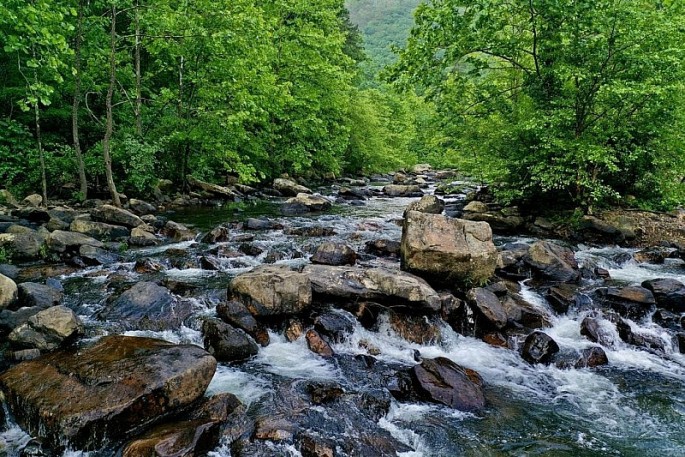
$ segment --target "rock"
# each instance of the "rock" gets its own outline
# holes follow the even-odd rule
[[[583,349],[581,352],[581,356],[575,364],[575,368],[593,368],[598,366],[607,365],[609,362],[606,354],[604,350],[600,347],[595,346],[590,348]]]
[[[343,311],[330,311],[316,317],[314,324],[314,328],[318,333],[327,337],[335,342],[341,342],[345,340],[347,336],[353,332],[356,320],[350,313]]]
[[[0,311],[4,309],[9,307],[15,303],[18,297],[18,289],[16,284],[13,280],[2,274],[0,274]]]
[[[273,187],[279,192],[285,196],[289,196],[294,197],[301,193],[310,194],[313,192],[306,187],[298,184],[288,179],[280,178],[276,178],[273,183]]]
[[[507,323],[508,317],[497,296],[489,290],[482,288],[476,288],[468,291],[467,296],[467,302],[475,312],[485,320],[486,325],[494,326],[497,330],[505,327]]]
[[[11,215],[19,219],[22,219],[34,224],[42,224],[48,222],[52,217],[47,210],[40,208],[19,208],[11,211]]]
[[[578,293],[579,287],[573,284],[560,284],[550,288],[546,293],[545,297],[548,302],[556,312],[562,314],[567,312],[571,306],[574,306],[580,304]]]
[[[417,164],[412,167],[412,173],[419,174],[427,173],[431,171],[432,171],[433,167],[429,164],[425,163],[421,164]]]
[[[188,229],[185,225],[177,223],[172,221],[168,221],[162,229],[162,233],[169,238],[170,238],[175,242],[192,241],[196,238],[196,233],[192,230]]]
[[[315,226],[307,226],[303,227],[288,228],[283,232],[287,235],[307,237],[326,237],[336,235],[336,233],[333,229],[329,227]]]
[[[55,231],[47,237],[47,245],[50,250],[57,253],[72,252],[77,252],[84,245],[101,248],[105,245],[101,242],[91,237],[77,232]]]
[[[667,279],[657,279],[644,281],[641,285],[652,293],[656,302],[657,307],[666,309],[673,312],[680,313],[685,312],[685,285],[678,280],[665,278]]]
[[[323,357],[332,357],[334,354],[334,352],[330,345],[319,335],[319,333],[312,329],[309,329],[305,335],[308,347],[311,351]]]
[[[0,376],[0,386],[5,393],[8,404],[19,425],[31,435],[44,439],[50,447],[62,450],[66,442],[74,449],[94,450],[128,436],[134,431],[141,430],[190,405],[203,395],[216,369],[216,360],[202,349],[192,345],[176,345],[159,340],[121,336],[106,336],[90,347],[60,351],[14,366]]]
[[[72,310],[63,306],[55,306],[39,312],[29,318],[27,322],[14,329],[8,337],[9,342],[15,347],[25,349],[38,349],[42,351],[50,351],[56,349],[64,343],[70,341],[83,331],[83,326],[81,322]]]
[[[365,200],[372,196],[372,192],[367,188],[351,187],[341,187],[338,191],[338,196],[344,200],[351,200],[356,201]]]
[[[258,267],[251,271],[237,276],[232,281],[229,288],[229,299],[235,299],[242,302],[254,316],[269,316],[300,313],[309,307],[312,301],[312,287],[309,277],[305,274],[294,271],[286,266],[267,265]]]
[[[434,359],[427,359],[409,371],[419,396],[425,400],[442,404],[461,411],[479,411],[485,407],[485,397],[483,391],[483,381],[477,372],[463,367],[446,358],[441,357]]]
[[[551,326],[552,318],[546,311],[529,303],[518,294],[512,293],[500,298],[500,302],[510,322],[512,322],[529,329],[541,328]]]
[[[310,259],[312,263],[318,264],[338,266],[347,265],[354,265],[356,262],[357,256],[355,251],[347,245],[341,243],[325,242],[319,245]]]
[[[187,303],[178,301],[167,289],[152,282],[141,281],[127,290],[117,298],[110,301],[97,315],[99,319],[108,321],[117,327],[127,330],[145,330],[160,331],[180,328],[181,324],[192,314],[192,307]]]
[[[143,274],[159,272],[165,270],[164,266],[155,260],[151,258],[143,258],[136,260],[133,270],[138,273]]]
[[[122,225],[131,228],[135,228],[145,223],[137,216],[127,210],[110,205],[103,205],[93,209],[91,212],[91,216],[93,220],[107,223],[115,225]]]
[[[142,227],[136,227],[131,230],[131,235],[129,239],[129,244],[136,246],[151,246],[159,244],[160,242],[154,234],[148,231],[141,228]]]
[[[402,314],[391,312],[389,320],[391,328],[403,339],[413,343],[425,345],[432,344],[438,344],[442,342],[442,336],[440,328],[439,319],[435,316],[430,318],[426,316],[421,316]]]
[[[491,227],[493,232],[506,234],[515,233],[520,230],[525,221],[521,216],[517,207],[510,207],[499,210],[491,209],[489,205],[483,202],[474,200],[464,207],[463,212],[463,219],[467,220],[487,222]]]
[[[145,201],[137,199],[131,198],[128,203],[130,210],[139,216],[153,214],[157,212],[157,208],[153,205]]]
[[[580,333],[591,341],[607,347],[613,347],[614,343],[613,333],[598,319],[589,316],[584,318],[581,324]]]
[[[28,206],[34,207],[38,207],[42,205],[43,203],[43,198],[41,195],[37,194],[31,194],[23,199],[21,203]]]
[[[205,182],[197,179],[191,175],[187,175],[186,179],[189,185],[190,186],[218,197],[229,200],[233,200],[241,196],[239,193],[229,188]]]
[[[486,222],[474,222],[448,218],[444,216],[415,212],[408,212],[403,227],[401,250],[402,268],[410,272],[449,284],[466,285],[478,285],[484,283],[493,275],[498,258],[496,249],[492,241],[492,231]]]
[[[202,237],[201,242],[208,244],[212,244],[222,242],[226,242],[230,240],[230,232],[228,227],[222,226],[218,226],[212,230]]]
[[[302,324],[299,320],[295,319],[290,319],[287,323],[286,328],[284,332],[285,337],[289,342],[293,342],[300,338],[304,333],[304,329]]]
[[[18,203],[16,199],[10,191],[5,189],[0,189],[0,204],[8,205],[13,207],[17,207]]]
[[[205,455],[217,447],[223,434],[224,424],[232,415],[244,415],[244,407],[234,394],[223,393],[206,399],[197,407],[193,409],[188,420],[182,420],[159,425],[127,444],[123,449],[122,457],[172,457]]]
[[[676,331],[682,330],[682,327],[680,323],[680,316],[673,313],[664,309],[657,309],[652,316],[652,321],[657,324],[664,328],[670,329]]]
[[[210,256],[201,256],[199,260],[201,268],[205,270],[214,271],[221,271],[221,265],[218,259],[214,257]]]
[[[420,197],[424,195],[419,186],[417,185],[403,185],[391,184],[383,187],[382,191],[386,196],[391,197]]]
[[[366,242],[365,247],[365,251],[372,254],[383,257],[399,257],[401,249],[401,243],[397,241],[385,239],[379,239],[375,240]]]
[[[620,244],[625,241],[629,234],[622,230],[620,228],[598,218],[593,216],[585,216],[580,220],[579,233],[582,239],[587,241],[616,244]]]
[[[282,224],[265,218],[248,218],[244,223],[244,228],[247,230],[278,230],[283,228]]]
[[[34,231],[18,234],[6,233],[0,234],[0,248],[3,248],[12,260],[34,260],[42,258],[42,248],[45,241],[45,236]]]
[[[249,311],[246,306],[239,302],[235,301],[230,301],[228,302],[220,303],[216,308],[217,315],[225,322],[243,330],[249,334],[254,336],[260,329],[260,328],[256,320]]]
[[[544,279],[561,282],[577,282],[580,278],[580,274],[574,253],[569,249],[548,241],[538,241],[530,246],[528,252],[524,258],[525,263],[533,269],[534,274]]]
[[[130,237],[131,233],[129,229],[120,225],[114,225],[101,222],[97,222],[79,218],[76,218],[71,224],[69,228],[72,232],[81,233],[95,238],[111,240]]]
[[[63,291],[57,289],[46,285],[31,282],[19,283],[18,290],[19,305],[23,307],[35,307],[42,310],[55,306],[61,305],[63,298]]]
[[[637,286],[628,286],[621,288],[612,288],[600,289],[599,293],[603,295],[604,302],[621,315],[621,316],[639,320],[645,317],[648,312],[655,306],[656,301],[651,291],[643,287]]]
[[[215,319],[205,319],[202,329],[205,349],[216,358],[219,362],[229,362],[244,361],[257,354],[259,349],[257,345],[243,330],[237,329],[222,321]]]
[[[678,249],[669,247],[656,246],[640,250],[632,255],[637,262],[643,263],[658,264],[663,264],[667,258],[678,258]]]
[[[325,440],[317,436],[307,436],[300,437],[300,454],[304,457],[333,457],[336,455],[335,451],[336,447],[335,444]]]
[[[68,231],[70,228],[70,224],[65,222],[60,219],[53,217],[51,217],[51,218],[45,226],[46,229],[51,232],[57,230],[64,230]]]
[[[508,342],[505,336],[498,332],[494,332],[483,335],[482,340],[489,345],[497,347],[508,348],[509,346]]]
[[[120,261],[121,257],[115,253],[99,248],[84,245],[79,248],[79,255],[86,265],[96,266],[99,265],[108,265]]]
[[[559,352],[559,346],[553,339],[543,332],[535,331],[527,336],[522,349],[522,358],[532,364],[549,364],[556,353]]]
[[[354,302],[364,300],[424,310],[436,311],[440,310],[441,304],[440,297],[430,285],[420,278],[405,272],[383,268],[373,268],[365,269],[353,267],[342,267],[319,265],[307,265],[302,272],[310,278],[314,294],[325,299],[342,299]]]
[[[623,319],[619,319],[616,323],[616,329],[621,340],[627,343],[635,346],[658,351],[662,353],[665,351],[664,342],[660,337],[640,332],[638,329],[634,330],[630,323]]]
[[[413,202],[406,208],[405,212],[415,211],[427,213],[432,214],[440,214],[443,212],[445,205],[444,201],[433,195],[423,195],[420,200]]]
[[[296,196],[289,199],[282,206],[281,211],[285,214],[299,214],[309,212],[315,212],[326,211],[332,207],[331,201],[326,198],[318,195],[312,195],[304,193],[300,193]]]

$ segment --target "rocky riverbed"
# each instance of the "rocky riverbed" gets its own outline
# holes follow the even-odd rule
[[[0,386],[4,395],[0,455],[249,456],[278,455],[326,456],[541,455],[675,455],[685,452],[684,356],[685,268],[677,238],[657,240],[657,230],[641,230],[639,220],[611,222],[588,217],[567,242],[552,238],[564,232],[547,221],[494,205],[479,189],[449,173],[420,168],[411,173],[345,180],[313,190],[286,179],[237,203],[221,202],[238,194],[206,186],[194,201],[161,200],[167,210],[132,199],[125,211],[101,203],[89,208],[19,206],[2,216],[0,245],[13,254],[13,263],[0,266],[0,325],[4,345]],[[201,201],[213,205],[202,208],[173,206]]]

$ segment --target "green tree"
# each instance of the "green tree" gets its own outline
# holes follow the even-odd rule
[[[467,3],[455,0],[434,0],[419,7],[409,42],[393,72],[394,80],[405,86],[417,87],[438,104],[451,138],[446,142],[460,158],[463,165],[489,179],[506,183],[505,197],[509,199],[547,197],[592,209],[592,205],[632,194],[649,201],[665,202],[664,192],[685,173],[681,130],[685,47],[683,4],[677,1],[630,0],[478,0]]]

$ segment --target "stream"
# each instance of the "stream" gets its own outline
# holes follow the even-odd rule
[[[356,389],[362,381],[350,372],[355,355],[367,355],[369,346],[380,349],[375,358],[385,367],[414,366],[416,350],[424,358],[445,357],[480,374],[485,382],[487,409],[478,413],[465,413],[430,403],[402,403],[392,400],[388,411],[375,421],[377,427],[404,445],[396,454],[404,457],[463,456],[685,456],[685,359],[668,333],[650,320],[630,325],[664,342],[664,352],[647,351],[623,342],[611,322],[601,321],[612,342],[603,346],[610,364],[597,368],[568,369],[526,363],[516,351],[492,346],[476,338],[459,335],[446,324],[441,327],[442,338],[439,343],[422,345],[403,340],[382,317],[376,332],[357,325],[345,341],[332,344],[337,356],[327,360],[310,351],[303,337],[291,343],[276,330],[270,330],[270,345],[261,348],[257,356],[242,364],[220,364],[207,393],[231,392],[240,398],[254,418],[268,413],[280,391],[301,382],[337,383],[345,389]],[[308,216],[281,217],[278,202],[262,201],[180,211],[167,216],[205,232],[228,222],[238,240],[211,246],[195,241],[129,250],[122,262],[104,267],[92,267],[58,278],[65,290],[65,305],[74,310],[86,324],[86,339],[96,339],[110,331],[108,325],[93,318],[113,291],[142,280],[160,281],[193,305],[194,315],[177,331],[127,333],[202,346],[201,318],[213,315],[216,305],[225,298],[227,286],[233,277],[265,262],[298,266],[306,263],[314,248],[324,240],[344,242],[360,254],[359,265],[399,268],[399,260],[364,254],[365,242],[383,238],[399,241],[402,229],[398,223],[406,206],[416,199],[372,197],[362,205],[337,204],[330,213]],[[681,260],[668,260],[663,265],[640,264],[626,259],[633,249],[580,246],[575,250],[579,263],[608,269],[612,285],[638,285],[646,279],[673,278],[685,283],[685,268]],[[542,329],[564,349],[580,350],[598,345],[580,335],[580,322],[594,311],[590,301],[562,315],[557,315],[543,297],[524,279],[520,294],[531,304],[552,314],[551,328]],[[310,406],[308,423],[315,435],[338,434],[329,407]],[[292,443],[267,442],[261,447],[246,450],[239,455],[302,456]],[[30,438],[13,423],[0,436],[7,444],[7,457],[16,457]],[[220,258],[220,271],[202,270],[196,258],[216,248],[241,254]],[[247,218],[264,216],[286,228],[250,232],[236,227]],[[167,267],[161,272],[139,274],[133,271],[135,260],[150,256]],[[335,236],[293,236],[287,228],[331,227]],[[67,451],[63,457],[99,457],[112,451],[90,452]],[[532,238],[496,237],[495,244],[537,241]],[[209,454],[213,457],[230,457],[230,446],[223,444]],[[607,283],[601,280],[583,280],[583,290],[591,291]],[[248,256],[240,251],[246,242],[253,248]],[[336,455],[355,455],[339,448]]]

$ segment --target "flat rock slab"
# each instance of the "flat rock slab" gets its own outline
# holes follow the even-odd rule
[[[215,372],[216,360],[200,347],[189,345],[176,345],[156,339],[121,336],[107,336],[91,347],[57,352],[14,366],[0,376],[0,387],[5,394],[7,402],[18,423],[32,436],[41,438],[51,447],[58,449],[68,446],[77,449],[97,449],[107,443],[121,440],[163,419],[198,400],[204,393]]]

